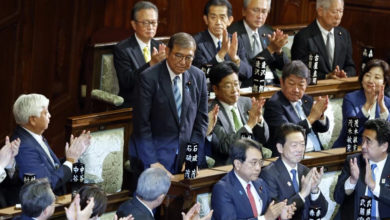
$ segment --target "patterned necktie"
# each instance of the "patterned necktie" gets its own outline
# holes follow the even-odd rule
[[[256,32],[251,36],[253,37],[252,52],[252,56],[251,56],[252,58],[256,56],[259,52],[260,54],[260,47],[258,38],[258,34]]]
[[[217,44],[217,50],[218,52],[221,48],[221,41],[218,41]]]
[[[311,132],[307,134],[307,141],[306,146],[310,146],[312,145],[315,151],[321,151],[320,143],[318,139],[318,138],[312,130]],[[295,107],[298,113],[301,120],[305,120],[306,118],[306,116],[302,108],[302,101],[300,100],[296,103]]]
[[[234,107],[231,109],[234,125],[236,133],[242,126],[242,122],[241,121],[237,115],[235,110]]]
[[[257,217],[258,215],[258,214],[255,201],[250,189],[251,187],[250,183],[249,185],[248,183],[246,188],[247,192],[247,193],[250,203],[254,217]]]
[[[181,93],[178,86],[178,81],[180,78],[181,77],[177,76],[173,79],[173,90],[174,98],[176,106],[179,119],[180,119],[181,114],[181,110],[182,100]]]
[[[150,54],[148,46],[145,46],[143,49],[143,55],[146,63],[148,63],[150,60]]]
[[[334,53],[331,41],[332,33],[333,32],[329,32],[327,36],[326,47],[328,55],[328,61],[331,67],[332,69],[333,67],[333,59]]]
[[[296,193],[298,193],[299,189],[298,182],[296,176],[296,171],[297,173],[296,169],[291,169],[290,172],[291,172],[293,177],[292,180],[293,186],[295,190]]]
[[[371,215],[371,220],[376,220],[376,210],[377,202],[374,196],[372,191],[368,187],[368,191],[367,195],[372,198]],[[371,164],[372,176],[372,177],[375,183],[376,180],[374,171],[377,166],[377,164]]]

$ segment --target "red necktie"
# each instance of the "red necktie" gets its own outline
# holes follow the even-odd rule
[[[249,183],[246,188],[248,196],[251,206],[254,216],[255,217],[259,216],[258,215],[255,201],[250,189],[251,185]]]

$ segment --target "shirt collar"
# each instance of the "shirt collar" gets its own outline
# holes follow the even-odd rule
[[[220,102],[222,106],[225,110],[230,112],[233,108],[236,108],[237,110],[237,103],[236,103],[232,105],[230,105],[220,100],[218,101]]]
[[[243,187],[246,191],[246,188],[249,183],[250,185],[251,183],[251,187],[254,187],[252,181],[247,182],[243,179],[234,171],[235,176],[236,176],[240,183]]]
[[[136,196],[136,199],[147,208],[153,217],[154,217],[153,211],[144,203],[137,197],[139,196]]]
[[[333,28],[329,31],[328,31],[324,28],[323,28],[318,20],[316,20],[318,26],[322,34],[322,35],[327,36],[330,31],[333,35],[334,33],[334,28]]]
[[[148,43],[144,43],[142,40],[137,37],[137,34],[135,34],[135,37],[139,46],[140,46],[141,50],[142,51],[144,47],[146,47],[147,46],[150,50],[150,42],[151,42],[149,39]]]
[[[218,38],[214,35],[208,30],[209,33],[214,43],[215,47],[218,47],[218,41],[221,41],[221,45],[222,43],[222,38],[220,39]]]
[[[39,135],[22,126],[21,127],[25,130],[29,133],[29,134],[33,136],[34,139],[38,140],[42,140],[42,135]]]
[[[177,76],[179,76],[180,82],[182,79],[182,74],[180,74],[178,75],[173,72],[169,66],[168,62],[166,62],[166,65],[170,76],[170,80],[173,81],[173,79]]]
[[[285,163],[286,162],[282,159],[281,159],[283,163],[290,174],[290,171],[293,169],[295,169],[297,173],[298,171],[297,167],[298,167],[296,163],[295,166],[296,167],[291,167],[289,164]]]
[[[290,100],[291,105],[295,106],[294,107],[294,109],[297,104],[303,105],[302,104],[302,102],[300,98],[299,100],[295,102],[291,102]]]
[[[244,26],[249,37],[250,38],[252,37],[254,33],[258,33],[258,29],[254,30],[250,28],[248,24],[247,24],[245,20],[243,20]]]
[[[380,170],[384,170],[383,169],[387,160],[387,155],[386,158],[378,162],[371,161],[371,160],[369,161],[370,165],[375,164],[376,164],[378,169]]]

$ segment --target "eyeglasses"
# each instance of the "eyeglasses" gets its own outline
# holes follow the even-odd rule
[[[268,14],[269,10],[267,9],[255,8],[251,8],[250,11],[254,14],[264,14],[262,15]]]
[[[233,83],[229,83],[225,84],[222,86],[221,87],[222,89],[227,90],[232,90],[232,88],[239,89],[240,87],[240,86],[239,82],[235,82]]]
[[[248,163],[253,167],[259,166],[262,167],[264,163],[264,161],[263,160],[253,160],[249,162]]]
[[[135,21],[145,27],[148,27],[150,25],[154,27],[158,25],[159,22],[157,21]]]
[[[184,56],[184,55],[179,53],[175,53],[174,56],[177,62],[179,62],[183,61],[183,58],[187,64],[188,63],[193,62],[191,61],[195,58],[192,56]]]

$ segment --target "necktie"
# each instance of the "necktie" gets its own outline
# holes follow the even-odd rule
[[[236,112],[234,108],[231,109],[234,125],[235,129],[235,131],[237,131],[242,127],[242,123],[238,116],[237,116]]]
[[[55,165],[54,161],[52,157],[48,148],[48,145],[46,140],[42,135],[42,143],[43,141],[42,147],[45,152],[47,155],[49,159],[52,163],[54,165]]]
[[[143,48],[143,53],[145,61],[147,64],[150,60],[150,54],[148,46],[147,46]]]
[[[218,41],[217,44],[218,44],[217,46],[217,50],[218,52],[221,48],[221,41]]]
[[[307,142],[306,146],[313,146],[314,150],[317,151],[321,151],[320,143],[317,137],[312,130],[311,132],[307,134]],[[295,107],[298,113],[301,120],[305,120],[306,118],[306,116],[302,108],[302,101],[300,100],[296,103]]]
[[[328,61],[331,67],[332,69],[333,67],[333,59],[334,53],[331,40],[332,34],[332,32],[329,32],[327,36],[326,47],[328,55]]]
[[[258,37],[258,35],[256,31],[252,36],[253,37],[252,52],[252,56],[251,56],[252,58],[256,56],[260,51],[260,47]]]
[[[372,198],[371,215],[371,220],[376,220],[376,211],[377,201],[376,201],[374,196],[371,190],[369,188],[368,191],[367,195]],[[372,177],[375,183],[375,179],[376,180],[374,171],[377,166],[377,164],[371,164],[372,176]]]
[[[258,215],[258,214],[254,198],[252,194],[250,189],[251,187],[251,186],[249,183],[246,188],[248,197],[249,199],[252,210],[254,217],[257,217]]]
[[[180,78],[181,77],[177,76],[173,79],[173,90],[174,98],[176,106],[179,119],[180,119],[181,113],[181,108],[182,100],[181,93],[178,86],[178,81]]]
[[[296,175],[296,169],[291,169],[290,172],[291,172],[293,177],[292,180],[293,186],[295,190],[296,193],[298,193],[299,189],[298,183]]]

